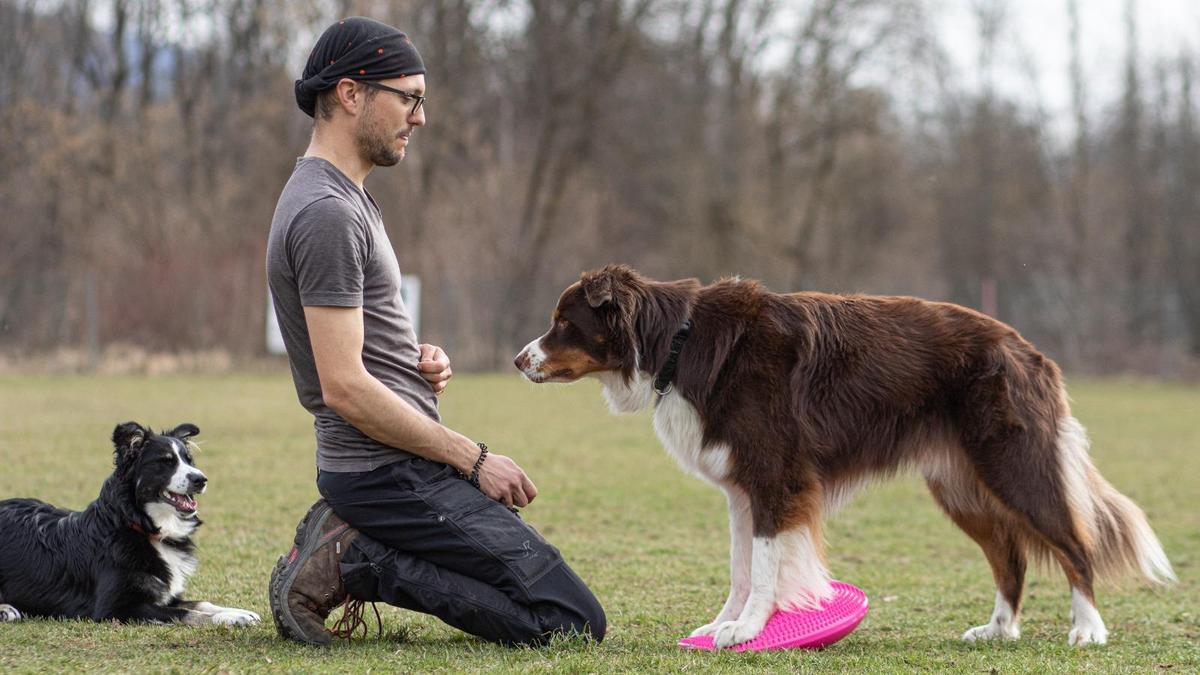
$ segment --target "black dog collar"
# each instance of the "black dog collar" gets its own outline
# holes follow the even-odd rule
[[[681,327],[672,339],[668,358],[665,364],[656,377],[653,386],[656,393],[660,396],[666,396],[673,388],[672,382],[677,366],[678,357],[683,345],[689,337],[692,326],[690,319],[684,321]]]

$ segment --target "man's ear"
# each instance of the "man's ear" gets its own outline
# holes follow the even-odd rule
[[[199,434],[200,432],[199,428],[193,424],[189,423],[183,423],[164,434],[183,440]]]
[[[358,82],[349,78],[342,78],[335,85],[335,95],[337,103],[345,112],[350,113],[352,112],[351,106],[356,105],[359,113],[361,113],[365,98],[368,92],[368,88]]]
[[[149,429],[134,422],[126,422],[116,426],[112,435],[112,441],[114,445],[116,458],[118,462],[140,452],[146,439],[151,433]]]

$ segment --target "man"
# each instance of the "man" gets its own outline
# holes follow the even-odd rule
[[[416,129],[425,124],[425,67],[410,40],[393,26],[357,16],[330,26],[320,37],[295,88],[297,103],[315,121],[311,141],[279,198],[268,241],[267,273],[299,400],[315,416],[319,499],[298,526],[293,550],[281,558],[272,575],[268,597],[281,636],[309,644],[329,644],[331,635],[324,624],[332,609],[349,599],[344,620],[354,624],[362,614],[362,601],[379,601],[435,615],[449,624],[490,641],[515,645],[543,643],[556,633],[582,633],[600,641],[605,633],[605,614],[595,598],[549,543],[515,513],[539,494],[534,484],[515,462],[440,424],[436,396],[444,391],[452,374],[448,356],[437,346],[418,344],[400,294],[401,274],[378,209],[362,183],[373,168],[401,162]]]

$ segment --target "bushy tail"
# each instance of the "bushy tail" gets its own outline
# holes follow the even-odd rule
[[[1085,430],[1074,417],[1065,417],[1060,421],[1059,434],[1060,455],[1068,499],[1077,528],[1083,535],[1095,573],[1101,577],[1114,578],[1133,572],[1139,572],[1152,583],[1165,584],[1177,581],[1171,565],[1158,539],[1150,527],[1143,512],[1132,500],[1120,493],[1100,475],[1092,463],[1088,453],[1088,442]]]

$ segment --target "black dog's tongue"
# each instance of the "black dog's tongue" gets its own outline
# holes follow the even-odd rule
[[[191,497],[187,495],[171,492],[169,492],[168,494],[171,502],[176,508],[182,511],[195,511],[197,507],[196,501]]]

